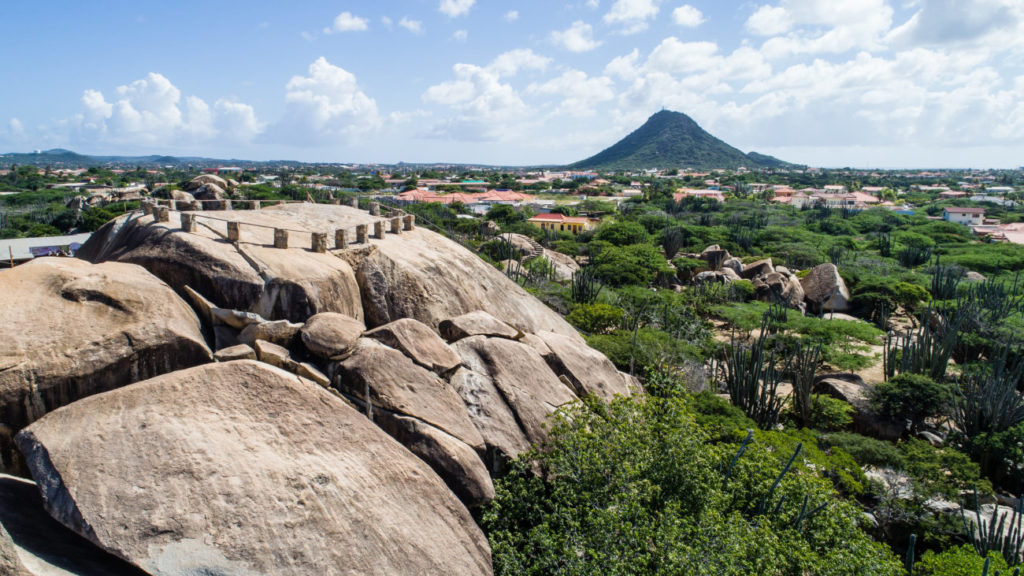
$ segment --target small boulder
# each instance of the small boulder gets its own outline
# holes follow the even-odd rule
[[[700,259],[704,260],[712,270],[716,270],[722,266],[726,260],[730,260],[731,256],[729,252],[718,245],[711,245],[704,249],[700,255]]]
[[[325,388],[330,388],[330,379],[316,367],[306,362],[302,362],[295,365],[295,373],[300,376],[316,383]]]
[[[214,356],[218,362],[226,362],[238,360],[257,360],[257,355],[255,350],[250,346],[246,344],[239,344],[239,345],[228,347],[217,351]]]
[[[316,356],[323,359],[329,359],[333,357],[342,355],[347,352],[365,330],[365,326],[361,321],[341,313],[323,312],[309,318],[301,330],[301,338],[307,349]]]
[[[470,336],[477,336],[500,337],[514,340],[522,337],[523,333],[509,325],[495,318],[486,312],[478,310],[441,322],[439,328],[442,335],[448,342],[454,342]]]
[[[771,258],[768,258],[744,265],[741,274],[744,279],[752,279],[775,272]]]
[[[296,371],[297,363],[291,359],[289,351],[285,348],[279,345],[262,340],[255,340],[254,347],[258,356],[259,361],[294,373]]]
[[[303,324],[290,322],[286,320],[278,320],[276,321],[266,321],[256,324],[250,324],[241,331],[238,337],[240,343],[252,345],[259,339],[286,347],[291,347],[297,340]]]
[[[252,324],[258,324],[268,322],[263,317],[255,313],[215,307],[209,307],[209,316],[214,324],[220,323],[231,327],[240,331],[245,329]]]
[[[900,438],[905,430],[905,426],[880,417],[871,410],[871,387],[855,374],[841,373],[843,374],[822,374],[815,377],[814,392],[827,395],[848,402],[854,409],[853,420],[853,428],[859,433],[887,440],[895,440]]]
[[[411,318],[404,318],[366,332],[364,336],[378,341],[390,347],[400,350],[418,364],[441,375],[447,374],[459,366],[461,361],[457,354],[429,327]]]
[[[813,267],[800,281],[810,312],[817,313],[822,311],[829,312],[844,312],[850,308],[850,293],[836,266],[830,262]]]
[[[193,192],[193,195],[196,200],[209,201],[221,200],[225,198],[226,194],[223,188],[215,184],[204,184]]]
[[[732,257],[725,260],[722,264],[722,269],[730,269],[736,274],[737,278],[741,277],[743,269],[743,265],[741,259],[734,257]]]
[[[972,282],[982,282],[986,280],[985,276],[975,271],[968,271],[965,275],[965,280]]]

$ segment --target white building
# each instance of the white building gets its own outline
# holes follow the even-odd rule
[[[970,226],[980,225],[983,224],[985,208],[961,207],[948,207],[943,210],[943,220],[950,222],[964,224]]]

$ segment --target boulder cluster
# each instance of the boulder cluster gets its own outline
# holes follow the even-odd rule
[[[778,302],[792,308],[813,313],[830,312],[844,312],[849,309],[850,293],[836,266],[831,263],[824,263],[807,270],[804,275],[798,270],[791,270],[784,266],[774,266],[771,257],[744,264],[740,259],[730,255],[728,251],[717,245],[710,245],[701,254],[692,256],[706,261],[708,269],[695,275],[693,281],[698,284],[711,283],[730,283],[740,279],[749,280],[753,285],[756,298],[766,302]]]
[[[211,225],[187,234],[177,228],[176,212],[167,223],[133,213],[108,224],[80,251],[81,260],[43,258],[0,274],[0,315],[12,337],[0,342],[0,455],[0,510],[26,509],[26,514],[0,514],[0,568],[7,573],[137,574],[490,574],[490,550],[470,511],[494,497],[492,478],[503,472],[509,460],[546,437],[546,421],[556,408],[588,395],[607,399],[632,393],[639,385],[585,343],[565,321],[471,252],[422,228],[325,254],[298,248],[274,249],[268,234],[274,227],[313,231],[366,222],[368,214],[342,206],[288,205],[260,211],[209,212]],[[244,226],[240,242],[228,242],[214,228],[222,220],[235,220]]]

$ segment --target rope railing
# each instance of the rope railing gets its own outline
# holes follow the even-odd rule
[[[182,232],[193,233],[198,219],[226,223],[226,239],[234,244],[241,241],[241,226],[273,230],[274,238],[273,244],[275,248],[288,249],[290,233],[309,234],[311,238],[310,249],[316,252],[327,252],[329,232],[292,229],[262,224],[245,222],[208,215],[200,211],[179,211],[176,204],[163,205],[150,199],[142,203],[141,209],[144,215],[152,215],[155,222],[170,222],[169,214],[178,210]],[[415,229],[415,216],[396,209],[385,208],[386,217],[368,224],[360,224],[353,227],[333,229],[334,249],[345,249],[351,244],[368,244],[370,237],[370,229],[372,224],[374,238],[383,239],[386,233],[398,234]],[[381,215],[381,206],[377,203],[370,203],[369,214],[377,216]],[[358,208],[358,199],[351,200],[351,207]],[[203,225],[213,230],[207,223]],[[292,200],[290,203],[301,203]]]

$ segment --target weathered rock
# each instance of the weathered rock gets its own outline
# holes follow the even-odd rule
[[[172,190],[170,193],[170,199],[180,203],[183,202],[189,204],[193,203],[196,199],[193,194],[180,190]]]
[[[341,374],[341,388],[343,392],[364,402],[368,401],[375,407],[410,416],[436,427],[456,437],[474,448],[483,448],[483,439],[470,420],[461,399],[449,385],[435,374],[416,364],[399,351],[388,347],[374,340],[364,338],[359,340],[350,356],[336,365],[336,372]]]
[[[815,378],[814,392],[824,394],[845,401],[854,408],[853,425],[855,431],[882,439],[895,440],[901,437],[905,428],[902,423],[896,423],[880,417],[873,412],[870,405],[870,393],[871,387],[855,374],[823,374]]]
[[[986,280],[985,276],[975,271],[968,271],[965,275],[965,280],[972,282],[981,282]]]
[[[249,360],[198,367],[83,400],[54,413],[23,431],[17,438],[53,516],[99,545],[157,576],[176,574],[490,574],[488,542],[465,508],[428,466],[327,390],[287,373]]]
[[[576,395],[581,397],[585,395],[594,396],[606,401],[611,401],[616,395],[629,396],[631,391],[620,377],[617,369],[603,354],[573,339],[550,332],[540,332],[537,336],[545,342],[553,353],[545,359],[556,375],[565,375],[571,383]]]
[[[331,254],[309,251],[310,239],[296,233],[289,249],[273,248],[273,227],[320,230],[331,225],[297,215],[288,214],[274,207],[258,211],[205,211],[191,234],[179,230],[180,213],[172,212],[168,223],[157,223],[149,216],[140,217],[135,213],[116,219],[96,232],[78,253],[79,257],[94,262],[114,260],[142,265],[181,294],[186,284],[205,296],[219,307],[256,313],[267,319],[286,319],[298,323],[319,312],[339,312],[362,320],[361,296],[354,272],[347,262]],[[235,245],[226,241],[225,223],[220,220],[240,221],[240,241]],[[206,215],[219,220],[205,220]],[[316,205],[316,209],[331,207]]]
[[[254,345],[259,361],[284,370],[294,373],[297,369],[297,363],[291,358],[288,350],[282,346],[261,340],[256,340]]]
[[[233,347],[239,345],[239,331],[226,325],[215,325],[213,328],[215,347],[216,350],[220,350]]]
[[[728,267],[724,267],[716,273],[720,276],[722,282],[727,284],[738,280],[742,279],[740,275],[733,269]]]
[[[234,345],[217,351],[214,355],[215,360],[219,362],[225,362],[239,360],[257,360],[257,355],[255,350],[251,346],[244,344]]]
[[[488,376],[514,414],[527,439],[534,443],[541,443],[547,439],[546,425],[551,413],[563,405],[579,399],[550,369],[543,358],[533,348],[515,341],[499,338],[489,338],[482,336],[472,336],[458,341],[453,346],[467,367],[477,373]]]
[[[755,289],[755,296],[762,301],[771,302],[780,301],[789,307],[803,309],[804,305],[804,292],[798,279],[794,276],[787,276],[774,271],[765,275],[756,277],[753,282]]]
[[[843,312],[849,309],[850,293],[838,271],[837,267],[831,263],[824,263],[811,269],[805,277],[800,280],[808,306],[809,312],[816,313],[823,311]]]
[[[563,281],[571,280],[576,272],[580,270],[580,266],[573,257],[548,249],[544,249],[542,256],[553,264],[554,275],[556,279]]]
[[[290,322],[286,320],[276,320],[247,325],[240,333],[238,337],[239,343],[252,345],[258,340],[263,340],[286,347],[290,347],[298,341],[300,331],[304,324]]]
[[[103,551],[87,540],[66,528],[48,515],[35,483],[24,479],[0,474],[0,575],[12,576],[144,576],[143,572],[130,564]]]
[[[751,263],[743,266],[741,276],[745,279],[751,279],[771,273],[775,272],[774,268],[772,264],[772,259],[768,258]]]
[[[461,361],[457,354],[430,328],[415,320],[408,318],[398,320],[372,330],[365,333],[365,337],[374,339],[390,347],[401,351],[419,365],[442,375],[446,374],[458,367]]]
[[[187,191],[192,191],[208,184],[213,184],[223,189],[228,187],[227,181],[219,176],[208,174],[206,174],[194,177],[182,187]]]
[[[722,267],[723,271],[726,269],[732,270],[736,275],[737,279],[742,278],[743,265],[740,259],[735,257],[731,257],[722,262]]]
[[[724,262],[732,257],[728,251],[728,250],[723,249],[718,245],[710,245],[700,254],[700,259],[704,260],[712,270],[716,270],[723,266]]]
[[[300,376],[316,383],[326,388],[330,387],[330,379],[316,367],[306,362],[296,363],[295,369],[295,373]]]
[[[226,193],[222,186],[212,183],[208,183],[201,186],[192,193],[193,197],[197,200],[208,201],[222,200],[226,197]]]
[[[545,359],[553,353],[550,347],[546,344],[544,340],[534,334],[526,333],[518,341],[527,345],[536,350]]]
[[[307,349],[315,355],[323,359],[328,359],[346,353],[365,330],[365,325],[359,320],[343,314],[327,312],[315,315],[308,319],[301,331],[301,338]]]
[[[474,449],[458,439],[417,419],[387,411],[378,410],[373,413],[375,423],[431,467],[466,506],[474,507],[494,499],[494,487],[488,471],[480,457]]]
[[[240,331],[245,329],[251,325],[267,322],[268,321],[256,313],[213,307],[209,308],[210,317],[213,323],[220,323],[231,327]]]
[[[927,431],[918,431],[918,436],[926,441],[933,446],[937,447],[941,446],[944,442],[943,438],[937,434]]]
[[[477,310],[441,322],[439,327],[442,335],[447,341],[452,342],[471,336],[478,336],[499,337],[511,339],[517,339],[523,336],[522,332],[495,318],[483,310]]]
[[[0,274],[0,316],[5,324],[0,342],[0,427],[14,432],[56,408],[94,394],[174,370],[212,361],[212,354],[201,335],[199,322],[191,308],[161,281],[138,266],[115,263],[93,265],[81,260],[65,258],[40,258]],[[0,470],[14,470],[16,463],[8,460],[10,437],[0,433]]]
[[[505,463],[529,448],[529,442],[516,421],[516,417],[490,377],[462,367],[451,376],[450,384],[462,399],[466,407],[469,417],[483,438],[486,448],[485,462],[492,473],[499,474],[504,470]]]
[[[732,270],[727,268],[717,271],[706,271],[698,273],[694,278],[694,283],[699,285],[713,283],[720,283],[727,284],[739,279]]]

